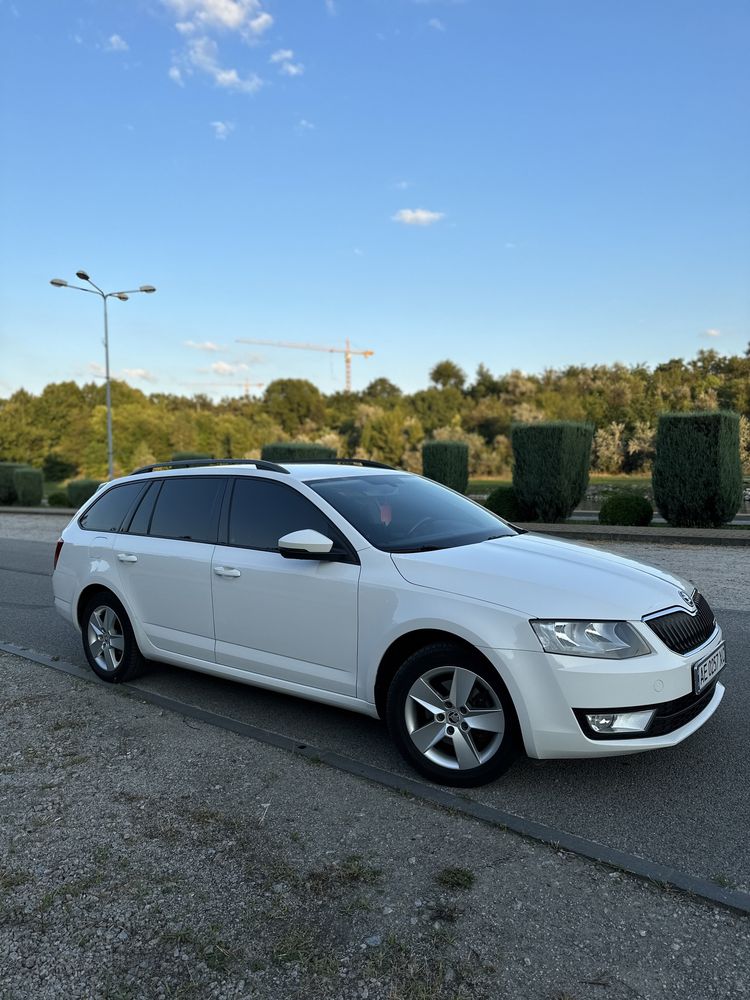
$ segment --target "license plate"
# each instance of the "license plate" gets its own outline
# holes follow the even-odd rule
[[[724,642],[711,655],[693,665],[693,671],[694,693],[699,694],[714,680],[726,664],[726,655]]]

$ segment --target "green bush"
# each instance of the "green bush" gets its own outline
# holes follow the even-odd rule
[[[514,487],[508,484],[504,484],[495,488],[485,500],[485,505],[490,511],[511,522],[527,520],[517,498]]]
[[[44,482],[41,470],[22,467],[14,470],[13,478],[17,501],[20,506],[36,507],[41,505],[44,492]]]
[[[536,520],[551,522],[561,521],[570,516],[585,494],[588,480],[593,432],[593,425],[564,421],[514,425],[511,436],[514,458],[513,483],[520,506]]]
[[[94,494],[100,485],[100,481],[89,479],[78,479],[70,482],[67,486],[67,491],[68,505],[77,509]]]
[[[465,494],[468,486],[468,464],[469,452],[467,443],[455,441],[440,440],[425,442],[422,446],[422,459],[423,475],[458,492]]]
[[[48,503],[50,507],[67,507],[71,506],[67,493],[64,491],[54,491],[47,496]]]
[[[659,419],[652,481],[655,504],[662,515],[673,527],[717,527],[731,520],[739,509],[742,501],[742,475],[739,442],[739,414],[725,411],[663,414]]]
[[[9,505],[17,502],[17,496],[14,481],[14,474],[17,469],[28,468],[24,463],[4,462],[0,462],[0,505]]]
[[[601,506],[599,513],[599,523],[606,525],[646,526],[650,524],[653,516],[653,508],[650,502],[643,496],[633,492],[621,491],[616,491],[607,496]]]
[[[42,469],[44,479],[50,482],[58,482],[68,479],[76,474],[78,469],[75,463],[69,462],[52,451],[43,458]]]
[[[306,442],[295,442],[276,442],[263,446],[261,453],[261,458],[266,461],[278,463],[311,460],[336,459],[337,455],[336,450],[327,446]]]
[[[172,462],[181,461],[196,461],[211,460],[213,456],[203,453],[198,453],[186,451],[178,451],[173,454],[171,460]]]

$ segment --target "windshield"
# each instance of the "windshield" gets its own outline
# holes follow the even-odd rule
[[[518,534],[508,524],[478,504],[432,481],[412,475],[365,475],[308,481],[308,485],[344,517],[373,545],[388,552],[415,552],[471,544],[494,538]]]

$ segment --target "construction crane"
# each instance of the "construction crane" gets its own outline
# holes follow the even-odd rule
[[[345,392],[351,392],[351,365],[352,357],[356,355],[367,358],[375,355],[373,350],[356,350],[351,347],[348,336],[345,342],[346,347],[330,347],[314,344],[301,343],[279,342],[267,340],[238,338],[235,342],[246,344],[269,346],[294,349],[320,351],[320,352],[345,354]]]

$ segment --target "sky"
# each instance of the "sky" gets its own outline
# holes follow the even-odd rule
[[[37,393],[47,382],[102,377],[102,306],[94,296],[50,286],[51,277],[73,281],[80,268],[107,292],[153,284],[158,292],[109,302],[112,373],[145,391],[239,395],[251,384],[287,377],[307,377],[327,393],[344,389],[342,355],[236,343],[239,338],[354,347],[375,355],[353,358],[353,388],[384,376],[410,392],[425,386],[434,363],[451,357],[471,376],[480,362],[496,373],[598,363],[657,363],[712,348],[726,354],[744,354],[750,333],[750,8],[743,0],[166,0],[0,0],[1,155],[0,162],[0,397],[22,387]]]

